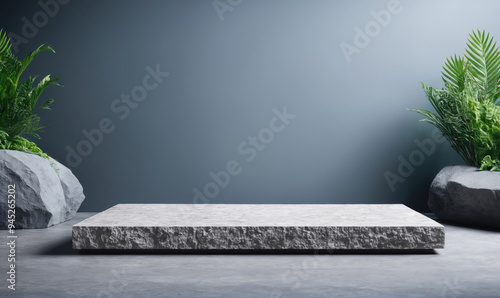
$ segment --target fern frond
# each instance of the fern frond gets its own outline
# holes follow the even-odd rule
[[[466,53],[463,57],[455,55],[446,60],[443,67],[442,76],[445,86],[441,89],[430,87],[422,83],[423,88],[428,99],[436,113],[425,110],[413,109],[411,110],[426,117],[422,121],[428,122],[437,127],[445,138],[450,142],[451,146],[464,160],[468,165],[500,171],[500,166],[495,165],[493,161],[500,161],[500,103],[496,102],[500,95],[500,51],[493,39],[489,34],[479,30],[470,34],[466,47]]]
[[[32,143],[23,138],[21,135],[30,135],[35,138],[39,138],[38,131],[41,131],[40,122],[40,118],[35,111],[35,109],[48,109],[54,99],[49,99],[39,106],[36,105],[43,91],[50,85],[60,85],[57,83],[58,77],[53,79],[48,75],[35,85],[36,76],[29,76],[21,82],[21,76],[33,60],[41,53],[48,50],[54,52],[52,47],[43,45],[39,47],[34,51],[27,55],[20,61],[11,53],[11,43],[4,31],[0,29],[0,149],[8,149],[35,152],[36,154],[43,155],[42,151]]]

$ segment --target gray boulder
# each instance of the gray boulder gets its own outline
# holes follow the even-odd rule
[[[478,168],[469,166],[450,166],[443,168],[437,175],[430,186],[428,205],[433,212],[441,219],[452,221],[463,224],[477,226],[500,229],[500,172],[479,171]]]
[[[16,229],[39,228],[45,228],[71,219],[76,213],[84,199],[83,188],[77,179],[70,170],[52,158],[46,159],[34,154],[10,150],[0,150],[0,199],[0,229],[7,229],[8,225],[7,217],[8,211],[7,197],[8,193],[8,185],[15,185],[15,220],[14,224]]]

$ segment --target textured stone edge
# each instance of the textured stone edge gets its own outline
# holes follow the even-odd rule
[[[496,172],[478,171],[478,168],[470,166],[446,166],[435,177],[429,189],[427,205],[438,218],[451,222],[469,226],[486,228],[500,230],[500,198],[498,188],[493,188],[475,187],[462,183],[461,178],[471,175],[477,175],[475,179],[481,179],[482,175],[497,174]]]
[[[7,188],[7,184],[15,184],[18,189],[22,188],[23,191],[17,193],[16,208],[16,221],[15,225],[16,229],[43,229],[51,227],[67,221],[73,218],[80,207],[85,198],[82,185],[70,169],[51,157],[46,159],[33,153],[14,150],[5,150],[1,149],[0,155],[4,154],[9,156],[13,159],[7,161],[10,167],[7,167],[5,173],[8,179],[0,180],[0,186]],[[20,174],[12,169],[13,161],[18,165],[22,165],[24,169],[29,170],[31,175],[38,177],[33,170],[33,167],[29,159],[34,160],[42,166],[42,161],[49,171],[54,171],[54,180],[49,183],[45,183],[39,179],[36,181],[36,185],[29,183],[31,180],[22,179]],[[38,208],[33,208],[32,205],[47,206],[46,201],[40,200],[33,204],[34,200],[42,196],[40,188],[48,188],[53,189],[61,186],[61,201],[59,206],[65,206],[60,210],[46,210]],[[7,230],[8,225],[6,221],[7,205],[7,200],[0,202],[0,210],[5,211],[5,221],[0,221],[0,230]],[[23,183],[14,183],[12,177],[19,179]],[[26,206],[33,209],[25,210]],[[55,196],[45,196],[53,199]],[[39,196],[35,195],[37,192]]]
[[[186,250],[197,249],[216,249],[225,250],[248,249],[361,249],[435,249],[444,248],[445,240],[444,226],[376,227],[98,227],[74,226],[72,231],[73,249],[182,249]]]

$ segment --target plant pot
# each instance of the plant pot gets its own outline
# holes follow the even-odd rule
[[[442,169],[436,176],[431,185],[429,193],[428,206],[435,214],[439,218],[465,225],[476,226],[496,229],[500,229],[500,172],[480,171],[476,167],[468,166],[449,166]]]
[[[73,218],[84,199],[83,189],[80,183],[70,170],[52,158],[47,159],[34,154],[10,150],[0,150],[0,229],[9,229],[9,224],[13,224],[16,229],[45,228],[68,220]]]

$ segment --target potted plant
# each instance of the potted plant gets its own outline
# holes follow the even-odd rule
[[[48,98],[42,105],[37,105],[38,100],[45,89],[51,85],[59,85],[56,78],[52,78],[48,74],[36,84],[37,76],[29,76],[23,80],[22,75],[32,61],[40,54],[45,51],[55,52],[51,47],[42,45],[21,60],[17,59],[11,51],[11,43],[6,34],[0,29],[0,196],[10,200],[0,200],[0,229],[13,228],[38,228],[47,227],[61,222],[73,217],[84,198],[82,187],[70,170],[51,158],[33,143],[23,136],[31,136],[39,139],[38,131],[43,128],[39,126],[40,118],[36,112],[41,109],[48,109],[53,100]]]
[[[441,90],[423,84],[423,88],[436,113],[415,108],[411,110],[426,116],[423,120],[436,126],[450,143],[452,148],[460,155],[468,166],[456,166],[446,167],[438,173],[430,188],[428,206],[440,218],[466,224],[500,228],[500,104],[498,100],[500,96],[500,52],[492,36],[484,31],[477,31],[469,34],[464,56],[454,55],[447,59],[443,67],[442,76],[444,86]]]

